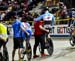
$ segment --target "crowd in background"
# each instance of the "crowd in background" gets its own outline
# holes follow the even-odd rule
[[[12,21],[14,17],[14,15],[19,15],[24,17],[29,21],[33,21],[32,14],[28,12],[37,6],[39,2],[42,2],[44,0],[37,0],[39,1],[35,0],[3,0],[1,1],[0,2],[0,20],[2,20],[6,21],[10,20],[10,17]],[[7,13],[5,12],[10,6],[11,9],[8,9],[10,10],[12,10],[11,11]],[[2,18],[4,15],[5,14],[7,15],[3,18]]]
[[[43,3],[43,6],[47,6],[51,8],[52,4],[52,0],[4,0],[0,1],[0,20],[5,20],[3,21],[10,20],[10,17],[13,21],[14,15],[20,15],[27,19],[29,21],[33,21],[33,14],[29,12],[31,10],[36,7],[39,3],[39,1],[42,5]],[[62,2],[58,2],[57,6],[60,7],[58,9],[54,8],[53,8],[51,12],[57,17],[59,17],[59,19],[63,19],[67,18],[69,14],[68,15],[69,11],[70,10],[68,10],[66,5]],[[11,10],[11,11],[7,13],[4,11],[7,10],[10,6]],[[66,19],[65,21],[60,21],[60,24],[64,24],[62,23],[66,24],[67,23]],[[1,18],[3,13],[7,15],[2,19],[3,18]],[[32,23],[31,24],[32,26]]]

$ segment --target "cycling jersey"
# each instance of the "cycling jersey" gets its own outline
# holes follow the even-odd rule
[[[23,26],[25,30],[29,33],[29,36],[27,37],[31,37],[32,35],[32,30],[30,24],[26,22],[22,22],[22,25],[20,26]],[[22,37],[25,38],[26,36],[25,32],[22,32]]]
[[[54,25],[55,18],[53,14],[52,14],[47,11],[46,10],[45,14],[40,15],[39,17],[34,19],[34,21],[39,21],[43,19],[45,21],[52,21],[51,24],[52,25]]]
[[[18,37],[22,37],[21,32],[22,32],[20,27],[21,25],[21,20],[20,22],[17,18],[16,20],[13,24],[13,26],[12,24],[14,34],[14,38]]]
[[[6,41],[8,36],[7,33],[7,27],[1,23],[0,24],[0,38],[4,40],[5,41]]]

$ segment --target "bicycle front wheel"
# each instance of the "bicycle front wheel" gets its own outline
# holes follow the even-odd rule
[[[74,42],[73,44],[74,38],[72,36],[69,41],[70,41],[70,45],[73,46],[75,45]]]
[[[53,43],[51,39],[47,39],[46,43],[48,43],[46,44],[48,45],[47,50],[50,57],[52,55],[54,50]]]

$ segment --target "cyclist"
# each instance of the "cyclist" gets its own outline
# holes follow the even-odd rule
[[[49,13],[49,10],[47,6],[43,11],[42,15],[39,16],[39,17],[34,19],[35,23],[34,23],[34,29],[35,29],[34,36],[35,36],[35,45],[34,45],[34,49],[33,48],[34,56],[33,57],[35,58],[38,57],[38,55],[36,55],[36,49],[39,44],[39,41],[41,43],[41,49],[43,50],[41,51],[41,56],[46,56],[46,54],[44,54],[44,44],[45,42],[44,41],[46,40],[44,38],[45,38],[45,32],[49,32],[50,31],[44,28],[44,25],[48,25],[48,24],[52,26],[54,25],[55,18],[53,14]],[[45,32],[42,31],[45,31]],[[43,22],[42,21],[43,20]],[[45,22],[43,23],[43,22]]]
[[[28,36],[24,33],[23,32],[24,36],[23,34],[24,38],[27,38],[25,39],[29,41],[32,35],[32,29],[30,25],[26,20],[27,19],[23,19],[22,21],[22,25],[21,26],[26,29],[26,30],[29,34]]]
[[[32,29],[30,25],[26,20],[25,17],[22,21],[22,23],[21,27],[22,27],[30,34],[28,35],[24,32],[22,32],[23,40],[27,41],[26,42],[26,50],[28,48],[28,44],[30,44],[30,42],[29,42],[32,35]],[[25,54],[27,52],[25,51],[22,53]]]

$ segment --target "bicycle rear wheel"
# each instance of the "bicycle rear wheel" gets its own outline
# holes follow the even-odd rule
[[[54,50],[53,43],[51,39],[47,39],[46,41],[46,45],[49,56],[51,56],[52,55]]]

